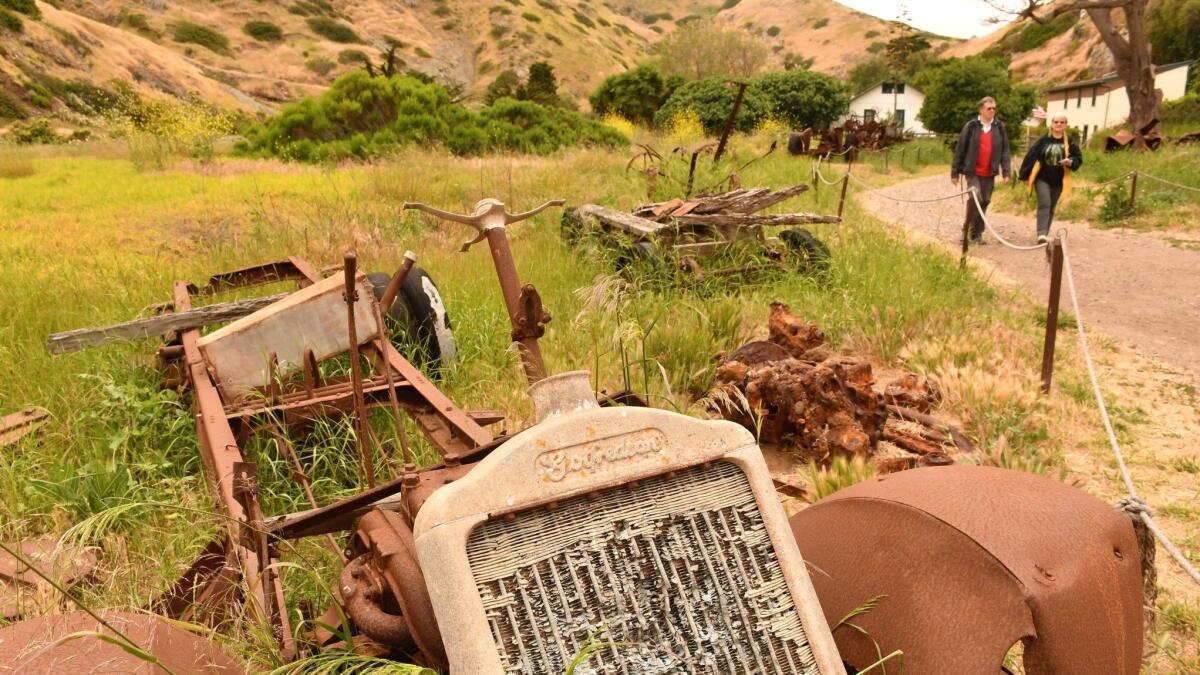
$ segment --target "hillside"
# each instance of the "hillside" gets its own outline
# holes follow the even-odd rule
[[[48,106],[29,87],[46,76],[101,85],[116,80],[129,82],[142,91],[178,96],[195,91],[205,100],[250,111],[271,109],[281,103],[319,91],[341,73],[360,66],[362,56],[377,60],[392,45],[402,68],[416,70],[471,93],[479,93],[505,68],[521,71],[540,59],[555,65],[561,90],[583,101],[605,76],[624,70],[650,54],[654,43],[680,25],[704,16],[753,32],[770,45],[778,67],[787,59],[811,59],[814,69],[841,75],[866,54],[881,51],[892,24],[826,0],[658,0],[597,3],[561,0],[447,0],[390,2],[379,0],[298,0],[276,3],[250,3],[234,0],[187,2],[116,0],[60,0],[54,3],[36,2],[41,17],[20,16],[22,31],[0,29],[0,87],[36,113]],[[253,37],[247,22],[260,22]]]

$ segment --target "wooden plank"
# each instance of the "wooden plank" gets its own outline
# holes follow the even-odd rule
[[[678,223],[688,225],[727,225],[743,227],[760,226],[770,226],[821,223],[838,223],[842,221],[838,216],[802,213],[791,214],[759,215],[745,214],[732,214],[692,215],[680,216],[675,219]]]
[[[774,192],[763,194],[754,195],[747,199],[740,200],[728,210],[738,213],[754,213],[798,195],[808,190],[808,184],[802,183],[797,185]]]
[[[269,371],[268,357],[272,352],[277,355],[280,375],[301,368],[306,349],[311,349],[319,361],[349,349],[349,340],[343,278],[332,276],[289,295],[284,299],[224,327],[198,340],[198,347],[214,373],[223,394],[230,399],[270,383],[272,375]],[[373,288],[361,272],[356,279],[357,292],[354,314],[360,344],[374,339],[379,331],[375,316]]]
[[[236,320],[254,313],[286,297],[287,293],[226,303],[217,303],[193,310],[150,317],[99,328],[85,328],[53,334],[47,339],[46,348],[52,354],[63,354],[120,341],[165,335],[169,333],[190,330],[213,324]]]
[[[0,419],[0,447],[14,443],[21,438],[33,432],[49,418],[49,413],[44,410],[33,407],[28,407],[20,411],[9,414]]]
[[[647,219],[593,204],[586,204],[577,208],[577,213],[594,218],[602,223],[639,236],[651,236],[670,226],[654,222]]]

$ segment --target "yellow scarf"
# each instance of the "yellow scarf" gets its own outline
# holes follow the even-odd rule
[[[1059,200],[1066,199],[1070,193],[1071,189],[1071,167],[1063,167],[1064,174],[1063,179],[1063,189]],[[1041,168],[1041,164],[1040,159],[1036,161],[1028,182],[1028,188],[1031,193],[1034,188],[1034,183]],[[1064,147],[1064,158],[1069,158],[1070,154],[1069,133],[1064,131],[1063,139]]]

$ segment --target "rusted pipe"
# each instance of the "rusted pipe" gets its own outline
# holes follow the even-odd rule
[[[506,234],[505,228],[496,227],[487,230],[486,236],[497,273],[503,296],[514,331],[521,329],[521,302],[522,288]],[[519,352],[527,379],[531,382],[539,381],[547,375],[544,362],[536,337],[520,337],[514,340],[519,346]]]
[[[416,262],[416,255],[411,251],[404,252],[404,258],[400,266],[391,278],[380,300],[380,303],[385,313],[390,309],[404,282]]]
[[[381,606],[383,595],[383,583],[366,565],[367,555],[352,559],[343,570],[340,579],[340,589],[343,603],[347,613],[362,633],[372,640],[391,646],[404,647],[412,647],[412,637],[404,617],[386,612]]]
[[[356,280],[357,260],[355,252],[346,252],[344,259],[345,289],[345,299],[347,304],[349,347],[355,418],[356,439],[364,472],[369,486],[376,487],[374,465],[368,430],[369,420],[366,413],[359,359],[359,349],[355,311],[355,307],[358,297]]]

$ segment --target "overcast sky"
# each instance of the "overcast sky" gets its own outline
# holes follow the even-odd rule
[[[835,0],[839,3],[887,20],[899,19],[901,11],[907,8],[907,23],[934,33],[963,38],[976,36],[995,30],[1000,24],[986,23],[989,18],[1005,16],[981,0]]]

